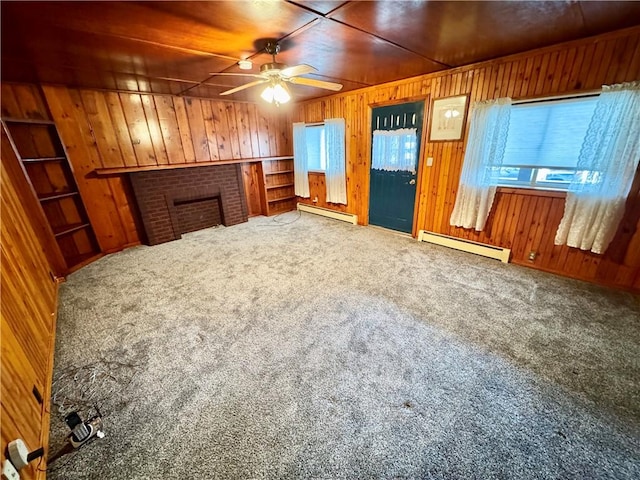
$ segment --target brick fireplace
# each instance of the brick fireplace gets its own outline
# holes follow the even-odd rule
[[[136,172],[129,174],[149,245],[154,245],[178,239],[185,233],[221,224],[227,226],[246,222],[248,217],[240,164],[184,168]]]

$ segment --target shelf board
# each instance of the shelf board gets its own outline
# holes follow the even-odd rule
[[[291,156],[274,156],[272,157],[261,157],[238,159],[211,161],[184,163],[179,164],[159,165],[128,167],[121,167],[99,168],[94,170],[96,174],[100,176],[145,171],[164,170],[169,169],[190,168],[212,166],[216,165],[237,164],[259,162],[275,160],[290,160],[294,158]]]
[[[53,157],[31,158],[22,158],[22,161],[26,163],[35,163],[42,162],[57,161],[61,161],[66,160],[66,157],[62,156],[58,157]]]
[[[292,173],[295,171],[292,169],[288,170],[284,170],[268,172],[265,172],[265,175],[272,175],[281,174]]]
[[[73,191],[75,192],[54,193],[43,195],[38,197],[38,198],[41,202],[54,200],[69,197],[76,195],[78,195],[78,191]]]
[[[66,226],[53,228],[55,237],[58,237],[66,235],[90,226],[90,223],[75,223],[77,224],[64,225]]]
[[[283,201],[288,200],[294,199],[296,197],[295,195],[291,195],[291,196],[282,197],[273,199],[268,199],[268,203],[274,203]]]
[[[55,125],[54,121],[49,120],[27,119],[8,117],[3,117],[2,120],[6,123],[18,123],[25,124],[46,125]]]
[[[281,184],[277,185],[273,185],[265,187],[267,190],[281,188],[294,186],[294,185],[293,181],[292,183]]]

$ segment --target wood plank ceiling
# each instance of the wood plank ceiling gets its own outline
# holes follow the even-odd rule
[[[289,65],[308,63],[319,71],[306,76],[344,84],[344,91],[463,65],[640,24],[640,2],[616,1],[530,1],[526,2],[406,1],[325,1],[237,0],[197,2],[2,2],[2,80],[63,84],[69,86],[143,92],[166,93],[218,98],[220,92],[250,81],[250,77],[211,76],[211,72],[242,72],[236,64],[239,59],[252,59],[254,73],[272,58],[263,51],[266,38],[278,38],[282,49],[276,60]],[[291,89],[296,101],[329,95],[333,92],[296,84]],[[257,87],[223,98],[231,100],[257,101],[261,89]]]

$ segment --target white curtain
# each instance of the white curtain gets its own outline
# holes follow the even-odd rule
[[[389,171],[409,171],[415,174],[417,151],[417,131],[415,128],[407,129],[406,128],[393,130],[374,130],[373,135],[372,160],[372,168],[375,169]]]
[[[629,192],[640,157],[640,81],[612,86],[604,86],[598,101],[578,159],[577,171],[569,188],[565,205],[565,211],[556,235],[555,244],[560,245],[565,244],[599,254],[604,253],[614,236],[624,213],[626,198]]]
[[[511,106],[511,98],[502,98],[474,104],[469,133],[461,176],[454,208],[450,220],[451,225],[467,228],[474,228],[478,231],[483,230],[494,199],[497,182],[497,168],[502,164],[508,132]]]
[[[325,178],[326,184],[327,202],[336,203],[347,204],[346,187],[345,162],[345,120],[340,117],[335,119],[325,119],[325,133],[326,165]]]
[[[294,160],[294,183],[295,195],[305,198],[310,198],[308,175],[308,166],[305,123],[293,123],[293,138]]]

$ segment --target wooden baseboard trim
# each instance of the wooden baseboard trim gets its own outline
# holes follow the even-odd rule
[[[41,421],[41,427],[40,444],[44,449],[45,454],[42,461],[38,461],[36,469],[36,480],[45,480],[46,476],[46,467],[48,459],[49,436],[50,430],[51,402],[53,375],[54,363],[55,343],[56,335],[59,292],[59,282],[55,282],[55,299],[54,312],[52,312],[51,335],[49,346],[49,353],[46,382],[44,386]]]

